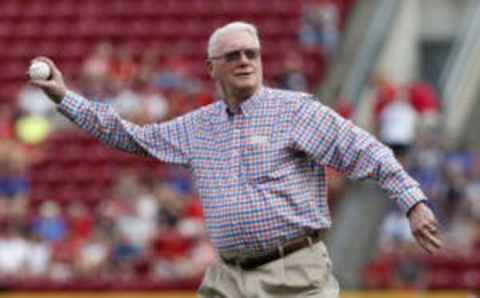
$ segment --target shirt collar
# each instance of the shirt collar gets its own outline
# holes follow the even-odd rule
[[[240,108],[243,114],[248,115],[253,113],[257,107],[265,97],[268,91],[268,87],[261,86],[257,92],[249,98],[244,101],[240,106]],[[229,112],[228,107],[223,100],[219,100],[219,101],[216,107],[216,112],[213,112],[217,115],[209,120],[213,122],[220,122],[227,121],[229,116]]]
[[[266,93],[266,88],[262,86],[253,94],[253,95],[245,100],[240,104],[240,108],[241,112],[245,115],[249,115],[253,113],[256,109],[259,104],[260,104]],[[228,107],[225,103],[224,105],[226,114],[230,114],[230,110],[229,112]]]

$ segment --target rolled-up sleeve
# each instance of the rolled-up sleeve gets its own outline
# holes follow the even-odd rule
[[[165,123],[140,126],[122,119],[109,104],[95,102],[89,101],[81,96],[69,90],[57,108],[64,115],[71,121],[79,126],[108,146],[114,148],[131,153],[155,158],[165,162],[179,164],[188,166],[189,164],[191,145],[195,120],[193,114],[188,114]]]
[[[352,122],[345,119],[329,108],[316,101],[303,101],[293,116],[293,122],[294,128],[291,132],[293,141],[297,149],[303,151],[321,165],[332,167],[354,179],[363,179],[370,178],[375,180],[380,185],[405,213],[417,203],[426,199],[417,182],[409,176],[393,155],[392,151],[367,132],[356,126]]]

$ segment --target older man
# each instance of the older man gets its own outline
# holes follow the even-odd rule
[[[207,66],[222,95],[222,100],[165,123],[139,126],[121,119],[109,105],[91,102],[66,89],[59,71],[48,58],[36,58],[50,64],[54,74],[50,80],[35,81],[31,83],[43,89],[57,105],[60,112],[109,146],[137,154],[144,155],[166,162],[189,166],[192,170],[198,191],[201,197],[209,236],[219,255],[219,261],[208,269],[199,291],[200,297],[338,297],[338,284],[332,274],[331,265],[322,237],[331,224],[326,197],[325,166],[333,167],[354,179],[373,178],[380,185],[408,216],[413,233],[421,246],[432,254],[442,246],[437,234],[437,225],[434,215],[424,203],[426,199],[416,182],[410,178],[394,158],[390,150],[366,133],[321,104],[312,95],[266,88],[262,82],[261,48],[256,29],[252,24],[234,22],[216,30],[209,40]]]

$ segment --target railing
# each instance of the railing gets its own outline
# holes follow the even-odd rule
[[[354,108],[358,105],[363,89],[376,62],[379,54],[384,44],[387,35],[391,30],[392,24],[398,12],[402,1],[390,0],[378,0],[378,5],[370,23],[366,37],[360,45],[358,46],[359,50],[350,73],[341,91],[341,97],[350,100]]]
[[[444,115],[444,128],[451,145],[453,145],[459,141],[462,136],[462,131],[476,98],[479,90],[478,85],[480,78],[480,1],[475,0],[471,0],[469,6],[468,13],[461,27],[458,35],[454,43],[453,48],[440,78],[440,82],[442,97],[442,108]]]

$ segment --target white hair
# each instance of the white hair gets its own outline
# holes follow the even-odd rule
[[[227,24],[222,27],[216,29],[210,36],[208,43],[208,57],[212,57],[216,54],[218,46],[218,41],[220,37],[229,33],[241,31],[244,31],[250,34],[254,39],[258,48],[260,48],[260,43],[257,28],[252,24],[244,22],[236,21],[238,22],[232,22]]]

